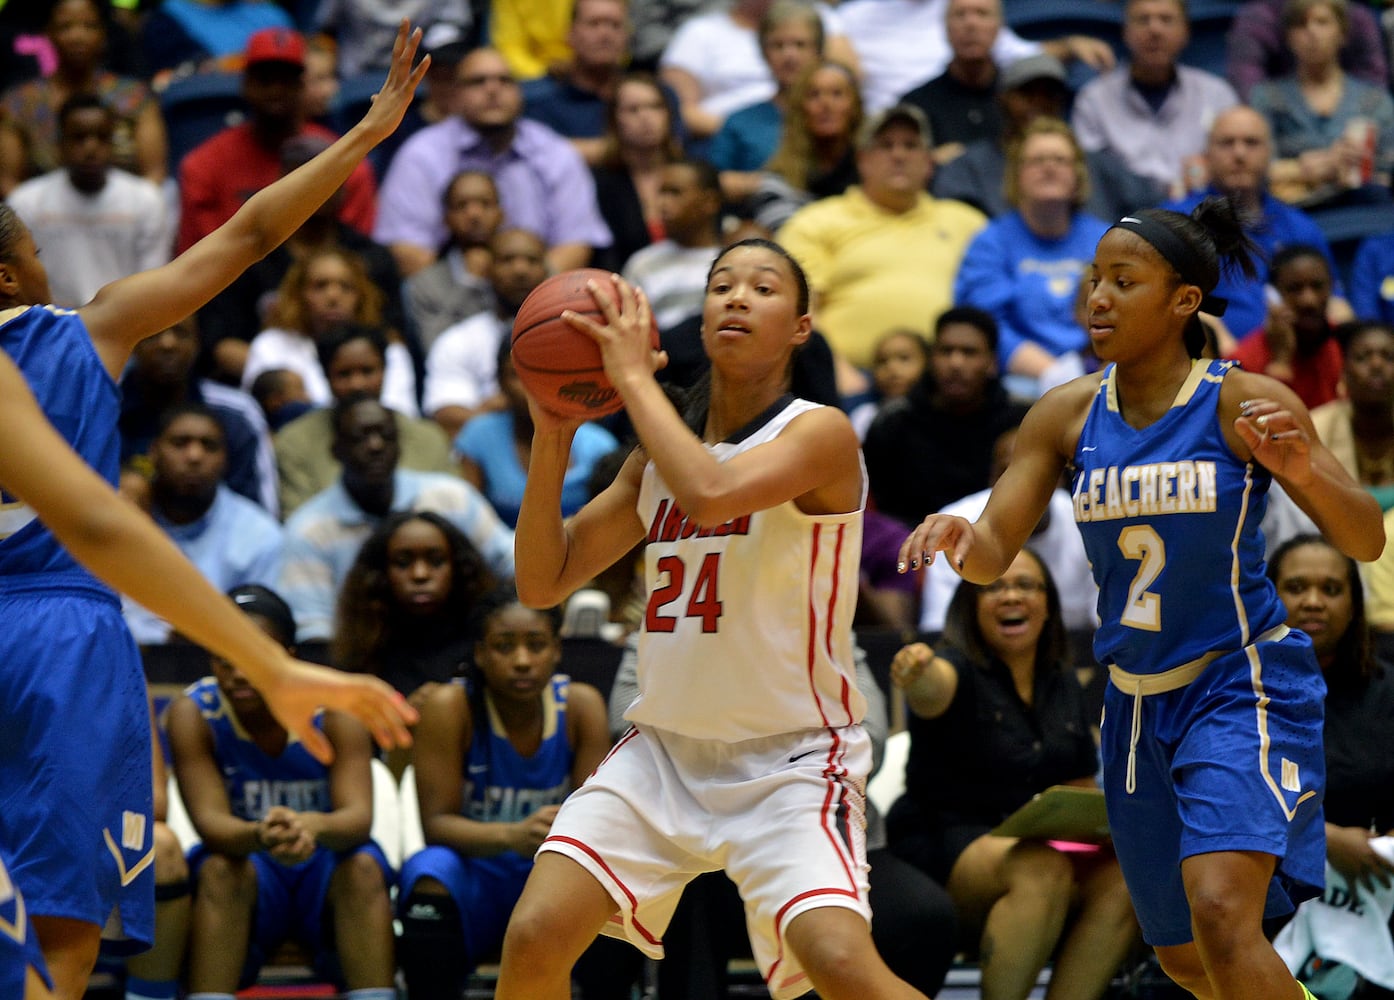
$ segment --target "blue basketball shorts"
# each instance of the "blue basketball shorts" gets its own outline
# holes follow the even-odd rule
[[[520,896],[533,865],[533,860],[509,851],[490,857],[465,857],[447,847],[432,844],[414,854],[403,864],[398,901],[404,905],[418,880],[428,876],[442,883],[460,910],[468,968],[472,970],[483,958],[499,953],[511,913]]]
[[[369,853],[382,869],[385,886],[390,889],[394,882],[394,873],[378,843],[369,843],[346,852],[334,852],[322,847],[302,863],[293,866],[283,865],[264,852],[255,853],[249,858],[256,872],[257,892],[251,935],[239,987],[244,988],[254,983],[261,968],[285,941],[294,940],[311,951],[313,967],[317,973],[337,982],[341,979],[335,960],[336,951],[332,928],[324,925],[324,918],[331,880],[339,863],[347,857],[360,853]],[[197,873],[211,853],[201,844],[189,851],[189,865],[197,894]]]
[[[34,968],[51,989],[52,984],[36,935],[30,923],[24,899],[12,880],[4,863],[0,860],[0,997],[23,997],[29,968]]]
[[[1306,634],[1285,629],[1286,635],[1217,656],[1187,685],[1162,693],[1136,695],[1120,689],[1118,677],[1107,686],[1102,738],[1104,788],[1114,844],[1146,941],[1153,946],[1174,946],[1192,941],[1191,915],[1182,880],[1181,863],[1191,856],[1220,851],[1260,852],[1276,857],[1277,866],[1265,906],[1265,917],[1280,916],[1321,891],[1324,883],[1325,847],[1322,803],[1326,773],[1322,740],[1325,684]]]
[[[153,938],[154,904],[151,739],[144,673],[139,653],[122,619],[118,602],[110,592],[68,583],[45,586],[42,579],[32,579],[22,589],[0,588],[0,665],[0,845],[31,915],[68,918],[98,925],[116,954],[146,948]]]

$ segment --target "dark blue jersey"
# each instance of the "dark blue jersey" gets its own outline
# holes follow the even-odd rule
[[[118,388],[106,372],[78,313],[49,306],[33,306],[0,316],[0,347],[18,366],[46,416],[83,460],[114,486],[119,472],[120,437],[117,426],[120,404]],[[0,491],[0,588],[22,575],[46,574],[56,583],[64,579],[81,581],[90,587],[104,588],[65,551],[49,530],[38,521],[32,509]]]
[[[517,822],[544,806],[560,804],[571,790],[571,775],[574,753],[568,739],[567,704],[569,677],[556,674],[543,694],[543,736],[538,750],[528,758],[520,755],[509,741],[504,727],[486,694],[486,720],[474,719],[473,736],[466,760],[465,815],[482,822]]]
[[[1231,362],[1197,361],[1165,416],[1142,430],[1127,425],[1120,411],[1112,365],[1106,370],[1075,449],[1074,510],[1100,592],[1095,650],[1099,662],[1142,674],[1163,672],[1214,650],[1236,650],[1285,620],[1285,610],[1265,573],[1264,542],[1260,529],[1271,477],[1257,461],[1241,462],[1225,441],[1217,410],[1221,386]]]
[[[222,774],[232,813],[242,820],[259,821],[274,806],[284,806],[296,812],[332,812],[328,770],[292,737],[283,751],[276,757],[263,752],[251,739],[224,698],[214,678],[208,677],[193,684],[185,692],[199,709],[214,738],[214,756]]]

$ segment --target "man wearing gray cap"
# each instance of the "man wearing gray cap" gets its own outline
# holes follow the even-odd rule
[[[968,241],[987,223],[982,214],[965,204],[933,198],[925,190],[933,171],[930,130],[923,112],[913,106],[900,104],[868,119],[858,134],[856,161],[861,183],[840,195],[822,199],[798,210],[778,232],[779,241],[803,266],[814,294],[813,321],[832,347],[837,365],[839,391],[845,396],[865,389],[875,340],[889,328],[902,327],[920,331],[928,339],[934,318],[952,304],[952,283]]]
[[[1007,146],[1021,135],[1029,123],[1039,117],[1064,118],[1070,95],[1065,66],[1051,54],[1039,54],[1011,63],[998,74],[998,96],[1005,124],[1000,140],[979,140],[969,144],[963,154],[939,169],[932,190],[937,197],[963,200],[994,218],[1010,210],[1003,187]],[[1103,150],[1085,154],[1090,178],[1091,196],[1084,210],[1102,219],[1118,218],[1132,210],[1157,204],[1165,193],[1132,172],[1115,153]]]

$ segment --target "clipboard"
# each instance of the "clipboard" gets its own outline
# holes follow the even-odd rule
[[[1021,807],[990,833],[1001,836],[1084,842],[1102,842],[1110,837],[1103,792],[1099,789],[1064,785],[1057,785],[1046,789]]]

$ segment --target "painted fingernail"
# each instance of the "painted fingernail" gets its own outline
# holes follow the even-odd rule
[[[964,563],[964,559],[960,558],[955,561],[959,570],[962,570]]]
[[[897,571],[901,573],[905,572],[907,567],[905,561],[902,560],[897,563]]]
[[[1256,425],[1260,427],[1265,427],[1268,422],[1268,415],[1261,415],[1255,419]]]
[[[919,565],[919,558],[912,558],[911,563],[911,569],[917,569]]]

